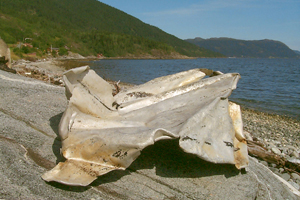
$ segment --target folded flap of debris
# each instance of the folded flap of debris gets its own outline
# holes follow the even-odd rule
[[[68,160],[60,163],[51,170],[45,173],[42,178],[47,181],[56,181],[64,184],[85,186],[89,184],[99,176],[117,169],[126,169],[140,154],[143,149],[159,140],[179,138],[179,145],[185,152],[195,154],[200,158],[215,163],[225,163],[234,164],[238,169],[246,167],[248,163],[247,147],[243,133],[240,107],[228,101],[228,97],[235,88],[241,75],[234,73],[223,74],[218,72],[216,76],[205,78],[203,70],[195,69],[155,79],[146,83],[121,92],[113,97],[112,92],[112,86],[100,77],[87,66],[66,71],[63,78],[66,86],[66,93],[69,103],[59,125],[59,133],[62,140],[62,154]]]

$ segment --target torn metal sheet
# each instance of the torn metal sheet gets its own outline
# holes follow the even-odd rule
[[[113,87],[86,66],[66,71],[63,77],[66,87],[66,95],[69,100],[68,106],[61,119],[59,126],[59,134],[62,139],[62,154],[68,160],[60,163],[51,170],[45,173],[42,178],[47,181],[55,181],[65,184],[87,186],[99,176],[116,169],[126,169],[140,154],[143,149],[159,140],[179,138],[179,145],[185,152],[194,154],[207,161],[215,163],[225,163],[234,164],[238,169],[245,168],[248,164],[247,146],[243,133],[240,106],[228,102],[228,97],[235,88],[240,76],[236,73],[223,74],[219,72],[214,73],[210,70],[195,69],[159,78],[123,91],[114,96],[112,95]],[[208,78],[203,78],[207,75],[201,71],[215,75]]]

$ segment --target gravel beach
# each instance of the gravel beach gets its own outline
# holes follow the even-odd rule
[[[272,114],[265,113],[244,108],[243,107],[242,112],[244,126],[244,130],[248,131],[252,136],[257,138],[260,141],[264,143],[268,147],[275,147],[279,148],[283,155],[289,155],[293,156],[292,151],[287,149],[296,149],[294,152],[298,151],[299,154],[300,146],[300,123],[298,120],[292,119],[288,117]]]
[[[242,108],[242,115],[244,127],[244,131],[250,133],[252,137],[261,143],[267,148],[269,152],[272,152],[287,160],[295,161],[300,165],[300,123],[298,120],[292,119],[288,117],[265,113],[253,110]],[[299,171],[295,173],[290,173],[285,169],[265,161],[260,160],[260,162],[270,168],[273,172],[281,177],[287,181],[292,185],[298,190],[300,190],[300,180]]]
[[[245,108],[242,105],[242,115],[244,126],[244,131],[249,134],[250,138],[263,144],[269,152],[272,152],[288,160],[296,160],[296,162],[300,162],[300,121],[283,116],[265,113]],[[63,72],[68,68],[77,67],[81,65],[86,65],[82,61],[79,63],[75,61],[67,60],[50,59],[48,60],[40,60],[35,62],[31,62],[23,60],[18,61],[12,64],[12,68],[16,70],[18,74],[37,79],[53,84],[63,86],[63,83],[61,79]],[[263,164],[267,166],[275,173],[290,183],[295,189],[300,190],[300,174],[296,172],[294,173],[288,172],[284,169],[274,164],[258,160]],[[120,87],[128,87],[128,85],[120,83]]]

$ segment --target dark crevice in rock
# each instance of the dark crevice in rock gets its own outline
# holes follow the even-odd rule
[[[9,142],[10,143],[16,144],[23,148],[26,151],[25,156],[27,156],[39,166],[49,170],[50,169],[52,169],[55,165],[55,163],[48,160],[44,158],[40,155],[30,148],[27,148],[23,145],[19,143],[13,139],[5,137],[0,135],[0,140]]]
[[[0,107],[0,111],[5,114],[11,117],[16,120],[23,122],[28,126],[39,132],[48,137],[54,138],[54,136],[50,135],[44,131],[38,128],[28,121],[19,116],[18,116],[15,114],[9,111],[5,110],[1,108]]]
[[[56,165],[55,163],[48,160],[44,158],[40,155],[30,148],[27,148],[27,154],[35,163],[41,167],[42,167],[48,170],[52,169]]]

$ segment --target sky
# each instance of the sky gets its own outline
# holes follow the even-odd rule
[[[146,23],[157,27],[164,31],[181,39],[192,39],[196,37],[200,37],[206,39],[214,37],[226,37],[245,40],[256,40],[269,39],[281,41],[294,50],[300,50],[300,0],[99,0],[102,2],[137,18]]]

